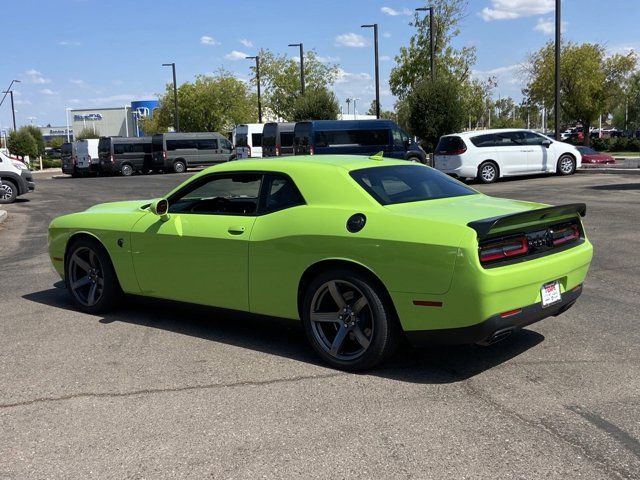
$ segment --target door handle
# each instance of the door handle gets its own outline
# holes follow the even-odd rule
[[[244,233],[245,231],[245,227],[243,226],[231,226],[228,228],[228,232],[233,235],[240,235]]]

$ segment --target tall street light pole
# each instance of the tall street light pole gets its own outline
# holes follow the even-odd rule
[[[429,19],[430,41],[430,63],[431,81],[433,82],[435,78],[435,67],[434,69],[435,62],[434,39],[434,6],[428,7],[421,7],[414,9],[417,11],[428,11],[430,20]]]
[[[11,107],[12,111],[13,125],[13,130],[16,131],[16,121],[15,114],[14,99],[13,90],[8,90],[10,91],[4,91],[5,95],[8,94],[10,95]]]
[[[177,88],[176,73],[176,69],[175,62],[171,63],[166,63],[161,65],[167,67],[172,67],[173,80],[174,98],[174,127],[176,132],[180,131],[179,125],[178,104]]]
[[[305,90],[305,86],[304,63],[304,56],[303,43],[293,43],[295,44],[290,44],[287,46],[292,47],[299,47],[300,63],[300,76],[301,88],[301,92],[304,96]]]
[[[555,19],[555,92],[554,117],[555,139],[559,141],[560,139],[560,68],[561,46],[561,0],[556,0]],[[589,135],[588,130],[584,135]]]
[[[260,60],[259,56],[247,56],[246,59],[255,59],[256,76],[257,90],[258,112],[258,123],[262,123],[262,114],[261,101],[260,78],[260,64],[259,60]]]
[[[4,94],[3,98],[0,101],[0,106],[2,105],[7,95],[12,89],[13,88],[11,88],[14,83],[21,83],[21,81],[16,79],[13,79],[10,84],[8,88],[3,92]]]
[[[378,23],[374,24],[370,24],[362,25],[361,28],[373,28],[374,34],[374,51],[375,73],[376,95],[376,118],[380,120],[380,95],[379,72],[378,42]]]

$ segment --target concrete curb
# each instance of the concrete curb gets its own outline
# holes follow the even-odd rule
[[[0,210],[0,224],[2,224],[7,218],[8,217],[8,213],[4,210]]]
[[[575,173],[586,174],[623,174],[640,175],[640,168],[605,168],[588,168],[584,169],[577,169]]]

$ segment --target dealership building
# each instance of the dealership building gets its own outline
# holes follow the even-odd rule
[[[139,101],[132,101],[130,105],[113,108],[68,109],[67,121],[71,130],[77,134],[86,128],[93,131],[100,136],[112,136],[135,137],[144,135],[140,123],[140,119],[152,117],[154,111],[158,106],[158,100],[143,100]]]

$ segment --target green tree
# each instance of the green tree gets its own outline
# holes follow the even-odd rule
[[[457,49],[452,46],[452,40],[459,35],[460,31],[458,25],[465,15],[468,0],[434,0],[430,3],[434,8],[434,33],[435,71],[436,77],[447,77],[459,83],[468,81],[471,68],[476,60],[476,49],[472,45]],[[389,80],[390,89],[393,94],[401,99],[407,96],[418,82],[430,76],[430,41],[429,16],[417,11],[411,24],[417,31],[411,36],[408,47],[401,47],[399,54],[395,58],[396,66],[392,69]]]
[[[429,152],[433,152],[438,141],[442,135],[460,130],[464,124],[465,120],[464,104],[460,92],[460,85],[445,78],[436,78],[435,82],[426,79],[416,85],[403,102],[403,117],[409,132],[422,140],[423,148]]]
[[[493,107],[493,102],[491,98],[492,91],[498,85],[494,77],[490,77],[485,80],[473,79],[467,82],[461,83],[461,96],[467,117],[467,121],[472,128],[479,127],[488,127],[489,123],[489,115]]]
[[[74,139],[76,140],[93,139],[98,139],[100,138],[100,134],[98,130],[93,128],[94,127],[84,127],[78,134],[74,135]]]
[[[613,123],[618,129],[635,131],[640,128],[640,71],[637,71],[629,77],[624,88],[624,94],[620,97],[617,104],[611,113],[613,114]]]
[[[38,146],[37,142],[31,134],[28,129],[22,128],[16,131],[12,131],[7,138],[7,147],[11,153],[19,157],[23,157],[28,156],[32,158],[36,157],[38,154]]]
[[[258,54],[260,58],[260,79],[265,109],[275,117],[291,120],[293,116],[296,100],[301,95],[300,74],[300,65],[297,59],[282,55],[277,55],[267,49],[261,49]],[[314,50],[305,52],[304,62],[305,82],[305,90],[317,90],[326,89],[334,83],[339,74],[338,65],[320,62]],[[253,74],[252,83],[256,85],[255,67],[252,67]]]
[[[380,118],[383,119],[397,121],[397,114],[393,111],[384,111],[381,104],[380,109]],[[371,103],[369,109],[366,113],[368,115],[376,115],[376,102],[374,98]]]
[[[241,123],[249,123],[257,120],[257,104],[256,95],[251,92],[248,85],[235,77],[228,71],[221,69],[214,76],[198,75],[193,83],[188,81],[178,87],[178,107],[180,130],[185,132],[206,131],[226,131],[232,129],[234,125]],[[165,93],[160,96],[159,106],[154,113],[154,119],[149,123],[144,124],[145,133],[149,134],[164,131],[173,126],[174,120],[173,85],[167,84]]]
[[[306,89],[305,94],[297,97],[294,102],[290,118],[292,121],[315,120],[336,120],[340,110],[338,101],[334,93],[325,87],[317,87],[310,89]]]
[[[38,155],[44,155],[45,149],[45,142],[41,130],[37,127],[33,125],[28,125],[20,128],[28,132],[33,137],[36,142],[38,150]]]
[[[60,148],[65,141],[63,138],[59,137],[53,137],[52,139],[47,142],[49,147],[56,148]]]
[[[624,81],[635,68],[636,60],[634,55],[622,55],[618,54],[607,56],[604,47],[600,45],[587,43],[581,44],[569,43],[562,46],[560,66],[560,80],[561,96],[560,100],[561,118],[567,122],[576,121],[581,123],[586,132],[599,116],[608,114],[613,108],[615,97],[620,96]],[[537,104],[550,110],[554,100],[554,45],[550,41],[546,46],[531,55],[525,68],[528,78],[527,86],[524,90],[525,96]],[[590,135],[584,135],[584,144],[589,145]]]

